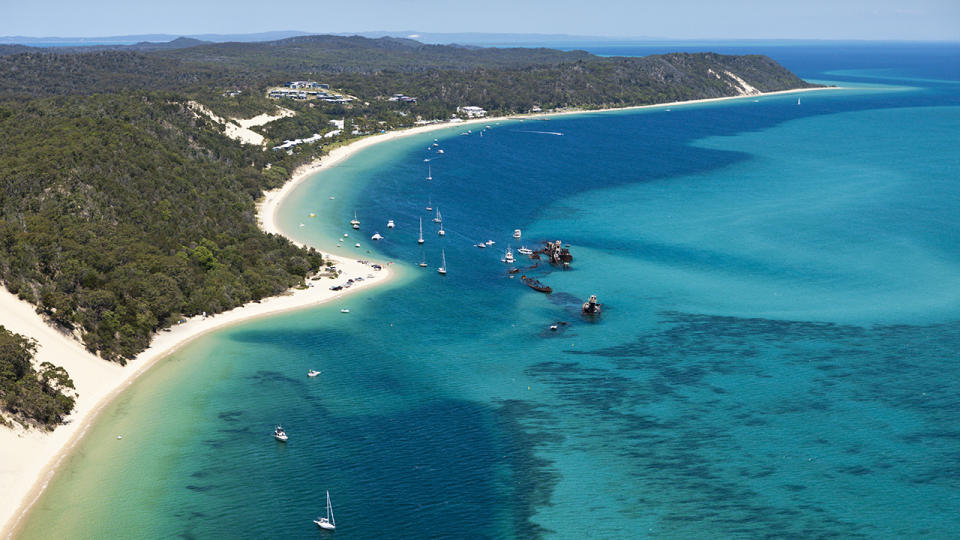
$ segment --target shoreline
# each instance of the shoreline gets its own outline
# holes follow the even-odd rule
[[[124,366],[104,360],[88,352],[78,341],[46,324],[34,310],[34,306],[18,299],[0,286],[0,325],[38,341],[36,362],[49,361],[66,368],[76,384],[79,396],[67,421],[51,432],[0,427],[0,538],[11,538],[33,505],[37,501],[63,460],[82,438],[99,413],[116,396],[153,365],[204,334],[241,322],[321,304],[370,287],[388,282],[392,278],[388,264],[380,272],[349,258],[321,251],[325,260],[332,260],[343,273],[336,279],[307,280],[307,289],[291,289],[280,295],[245,304],[216,315],[190,318],[184,323],[155,334],[149,347]],[[383,142],[444,129],[451,129],[506,120],[546,118],[563,115],[601,113],[663,107],[672,107],[822,90],[839,90],[841,87],[817,87],[765,93],[606,109],[584,109],[478,118],[453,123],[441,122],[367,136],[336,148],[323,157],[296,169],[282,187],[264,193],[256,208],[258,224],[264,232],[281,235],[300,247],[305,245],[288,237],[280,230],[276,217],[280,204],[296,187],[318,172],[335,166],[362,150]],[[330,291],[327,285],[370,274],[376,277],[357,283],[350,290]]]

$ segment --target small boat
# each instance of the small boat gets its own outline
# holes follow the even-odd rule
[[[360,243],[355,243],[355,248],[359,248],[361,247]]]
[[[426,178],[428,181],[432,180],[431,168],[428,164],[428,174]]]
[[[801,103],[801,97],[800,99],[798,96],[797,105],[800,105]]]
[[[285,442],[289,439],[281,425],[276,426],[274,435],[275,439],[281,442]]]
[[[485,245],[490,246],[494,245],[496,242],[492,240],[489,240],[485,242]]]
[[[329,494],[329,491],[326,492],[326,516],[316,518],[313,522],[321,528],[327,530],[335,530],[335,521],[331,502]]]
[[[443,154],[445,153],[443,149],[438,149],[437,152],[439,154]]]
[[[512,264],[515,261],[513,253],[510,247],[508,245],[508,248],[505,253],[504,257],[501,261],[508,264]]]
[[[446,275],[447,274],[444,250],[441,250],[442,256],[442,261],[441,265],[437,270],[438,273],[442,275]]]
[[[316,217],[316,213],[310,213],[308,217],[313,218],[315,218]]]
[[[547,293],[548,294],[552,293],[552,288],[544,284],[538,280],[533,278],[528,277],[524,275],[521,277],[521,281],[526,285],[531,288],[539,292]]]
[[[550,325],[549,329],[552,331],[556,331],[558,328],[558,324],[552,324],[554,325]]]
[[[388,220],[387,227],[392,229],[393,227],[394,229],[395,225],[394,220],[390,219],[392,220]]]
[[[310,377],[314,377],[318,376],[321,372],[316,370],[312,370],[312,369],[308,371],[308,376]]]
[[[487,247],[485,243],[481,242],[482,243],[475,244],[475,247],[482,249],[486,248]]]
[[[418,244],[423,244],[424,242],[422,230],[422,218],[420,218],[419,223],[419,233]]]
[[[513,233],[513,238],[520,239],[521,237],[521,230],[519,229],[515,229]]]
[[[347,308],[343,308],[339,310],[341,311],[339,312],[344,313],[348,313],[351,311]]]
[[[438,206],[436,213],[436,215],[433,219],[433,222],[437,223],[441,223],[442,221],[441,214]]]
[[[527,248],[523,246],[517,250],[518,253],[526,255],[532,255],[533,253],[532,249]]]
[[[371,240],[379,241],[380,240],[384,237],[377,232],[371,237]]]
[[[335,200],[335,197],[333,196],[331,196],[330,195],[329,200]]]
[[[439,146],[438,142],[434,142],[432,145],[432,147],[439,147]],[[437,141],[437,139],[434,140]]]

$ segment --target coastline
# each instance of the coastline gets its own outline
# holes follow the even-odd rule
[[[239,322],[323,303],[350,293],[389,281],[391,272],[386,264],[381,272],[375,272],[366,264],[328,253],[323,253],[325,259],[333,260],[343,272],[336,281],[324,279],[303,290],[292,289],[284,294],[241,306],[207,318],[195,317],[180,325],[155,335],[150,346],[124,367],[105,361],[86,351],[79,342],[45,324],[31,305],[21,301],[4,289],[0,291],[0,326],[38,340],[37,362],[50,361],[66,368],[76,383],[79,396],[67,423],[50,432],[31,430],[0,428],[0,537],[11,537],[32,505],[39,497],[64,457],[81,439],[100,411],[118,394],[151,366],[199,336]],[[257,206],[257,219],[264,232],[283,235],[275,219],[280,204],[298,185],[317,172],[337,165],[357,152],[379,143],[438,130],[507,120],[544,118],[563,115],[597,113],[652,108],[662,108],[821,90],[837,90],[837,87],[823,87],[610,109],[578,110],[479,118],[456,123],[443,122],[368,136],[337,148],[322,158],[297,169],[283,186],[266,193]],[[330,291],[326,285],[373,273],[374,279],[362,281],[346,291]]]

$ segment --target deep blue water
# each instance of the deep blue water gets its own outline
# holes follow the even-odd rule
[[[960,400],[956,361],[960,347],[960,79],[958,45],[844,45],[845,47],[732,45],[721,53],[764,52],[805,77],[842,85],[839,90],[722,103],[502,122],[414,137],[374,147],[302,186],[284,207],[283,226],[298,238],[335,251],[397,262],[398,282],[327,306],[239,326],[203,339],[152,371],[111,408],[41,501],[24,536],[116,537],[142,530],[142,537],[275,537],[324,535],[312,523],[329,488],[337,510],[338,536],[455,538],[960,537]],[[569,242],[575,258],[568,271],[521,258],[521,267],[554,287],[550,296],[529,290],[508,275],[499,258],[508,243],[534,246],[546,238]],[[590,294],[597,294],[606,309],[598,320],[581,318],[578,305]],[[447,236],[438,239],[426,200],[442,210]],[[278,446],[268,436],[274,422],[284,422],[292,441]],[[640,49],[589,49],[600,54],[640,54]],[[426,245],[417,247],[417,217],[423,217]],[[355,210],[363,224],[359,235],[346,226]],[[442,246],[450,274],[435,274]],[[96,500],[79,502],[92,484],[98,486]],[[488,238],[498,243],[482,251],[472,245]],[[325,371],[317,380],[304,377],[309,367]],[[366,240],[376,230],[387,237],[379,243]]]

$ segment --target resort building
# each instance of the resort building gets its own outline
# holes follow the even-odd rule
[[[465,106],[457,108],[458,112],[463,114],[470,118],[476,118],[483,117],[488,113],[483,108],[475,106]]]

